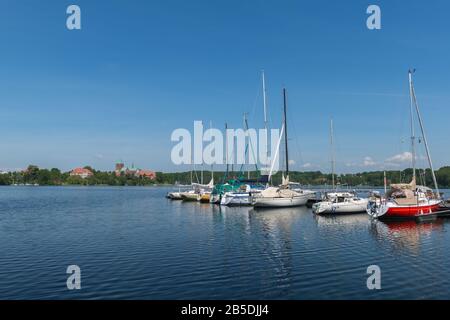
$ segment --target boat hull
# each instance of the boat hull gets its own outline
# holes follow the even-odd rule
[[[358,203],[342,203],[320,202],[313,205],[313,212],[316,214],[352,214],[365,213],[367,210],[368,201],[362,201]]]
[[[210,203],[210,194],[208,193],[204,194],[198,196],[198,201],[202,203]]]
[[[219,194],[211,194],[210,197],[210,203],[213,204],[220,204],[221,200],[221,195]]]
[[[183,201],[197,201],[197,196],[199,196],[195,193],[181,193],[181,197]]]
[[[182,198],[180,192],[170,192],[169,194],[168,192],[167,198],[173,200],[182,200]]]
[[[307,196],[301,196],[297,197],[288,198],[278,197],[271,198],[267,197],[259,197],[253,198],[252,202],[255,208],[275,208],[296,207],[306,205],[309,197]]]
[[[413,219],[424,218],[434,216],[438,214],[441,210],[441,206],[442,202],[434,200],[427,204],[418,205],[402,206],[397,206],[389,204],[382,204],[376,208],[371,208],[369,204],[367,212],[372,216],[379,219]]]
[[[222,198],[220,204],[224,206],[250,206],[252,205],[252,201],[251,197],[249,193],[226,193]]]

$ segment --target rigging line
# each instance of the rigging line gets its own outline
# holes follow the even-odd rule
[[[253,160],[255,160],[255,167],[256,171],[258,171],[257,158],[255,156],[255,152],[254,152],[252,140],[250,134],[248,137],[248,145],[246,146],[250,145],[251,153],[252,151]],[[249,119],[245,118],[245,127],[248,133],[249,128],[248,124],[248,120]]]
[[[409,76],[410,74],[411,90],[412,95],[414,102],[417,117],[419,122],[420,128],[422,135],[424,144],[431,173],[433,181],[436,191],[438,197],[440,198],[440,193],[433,165],[427,140],[423,122],[415,92],[415,90],[412,79],[412,74],[410,70]]]

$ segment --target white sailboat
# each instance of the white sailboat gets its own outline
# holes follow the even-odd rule
[[[197,172],[196,175],[197,181],[196,185],[193,181],[193,173],[195,169],[195,165],[192,158],[192,160],[193,166],[190,172],[190,179],[191,185],[190,183],[191,189],[180,193],[181,199],[184,201],[197,201],[198,191],[200,190],[196,187],[198,184],[199,186]]]
[[[178,191],[176,191],[168,192],[166,197],[171,200],[182,200],[181,193],[181,189],[180,187]]]
[[[202,184],[194,184],[194,187],[196,191],[197,195],[197,201],[202,202],[209,203],[210,197],[212,190],[214,187],[214,179],[212,175],[210,182],[207,184],[206,185]]]
[[[323,201],[314,204],[312,208],[313,213],[318,214],[341,214],[362,213],[366,212],[368,203],[368,199],[363,198],[359,198],[354,192],[339,192],[336,190],[335,177],[335,160],[334,143],[333,120],[331,120],[330,125],[330,137],[332,152],[332,186],[334,191],[326,193]]]
[[[287,110],[286,89],[283,89],[284,115],[284,124],[282,128],[282,135],[284,129],[285,147],[286,173],[286,177],[283,177],[282,184],[278,187],[269,187],[256,196],[252,197],[252,202],[255,208],[281,208],[301,206],[306,205],[311,196],[310,192],[300,192],[290,189],[289,174],[288,138],[287,125]],[[278,152],[280,143],[279,139],[277,149],[277,154]],[[273,160],[271,171],[272,172],[274,162]]]
[[[326,199],[313,205],[313,213],[318,214],[341,214],[362,213],[366,212],[368,203],[368,199],[358,197],[355,193],[349,192],[335,192],[326,195]]]
[[[264,189],[260,188],[255,188],[248,184],[244,184],[238,191],[226,192],[222,197],[220,204],[223,206],[252,206],[252,196],[253,196],[259,193]]]
[[[255,196],[253,199],[253,204],[255,208],[273,208],[294,207],[306,205],[306,204],[310,198],[310,194],[302,194],[292,190],[282,185],[283,186],[277,187],[270,187],[261,192],[259,196]]]
[[[182,200],[181,193],[182,192],[170,192],[167,194],[167,198],[173,200]]]

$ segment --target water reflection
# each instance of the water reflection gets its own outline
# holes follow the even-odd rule
[[[370,222],[370,218],[367,214],[363,213],[361,214],[335,215],[326,216],[318,215],[314,215],[314,219],[319,227],[340,226],[357,227],[366,225]]]
[[[310,210],[305,207],[297,207],[295,208],[266,209],[261,209],[257,210],[253,208],[249,210],[249,215],[251,220],[259,221],[267,230],[282,229],[288,229],[291,224],[296,220],[297,220],[304,214],[308,214]]]
[[[295,271],[293,266],[294,252],[293,246],[295,242],[295,230],[297,230],[295,226],[304,215],[310,213],[307,208],[284,208],[280,209],[271,209],[257,210],[251,209],[248,214],[252,236],[259,239],[259,245],[261,253],[265,256],[269,263],[271,270],[267,270],[267,282],[275,280],[277,284],[276,288],[279,292],[280,296],[287,296],[292,294],[292,287]]]
[[[418,254],[422,243],[430,239],[434,232],[443,232],[444,228],[444,219],[437,219],[430,221],[385,221],[371,220],[370,231],[371,235],[373,235],[377,241],[384,243],[389,243],[394,250],[404,251],[406,250],[413,253]]]

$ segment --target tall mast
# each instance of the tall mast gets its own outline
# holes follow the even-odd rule
[[[331,145],[332,159],[331,163],[332,175],[332,186],[334,190],[335,188],[335,160],[334,141],[334,132],[333,123],[333,119],[331,119],[330,124],[330,139]]]
[[[231,178],[234,178],[233,173],[234,175],[234,147],[232,147],[231,158],[231,174],[232,174]],[[232,145],[234,146],[234,141],[233,139]]]
[[[201,171],[201,175],[200,184],[203,184],[204,179],[203,181],[204,166],[203,157],[202,158]],[[202,128],[203,126],[203,121],[201,122],[202,124]],[[198,177],[197,175],[197,179],[198,181]]]
[[[204,165],[202,162],[201,173],[201,183],[202,185],[204,180],[203,179]]]
[[[190,174],[190,182],[192,186],[193,183],[193,170],[195,170],[194,157],[193,153],[192,155],[191,153],[191,162],[192,164]]]
[[[265,76],[264,69],[262,72],[262,81],[263,99],[264,117],[264,127],[267,131],[268,128],[267,113],[267,108],[266,91]]]
[[[263,100],[263,106],[264,120],[264,124],[266,143],[266,152],[265,156],[266,160],[269,158],[268,141],[268,126],[267,107],[267,97],[266,90],[265,73],[263,69],[262,71],[262,80]]]
[[[411,135],[411,150],[412,156],[413,176],[413,181],[416,181],[416,157],[415,142],[415,138],[414,117],[414,112],[413,107],[414,101],[413,94],[414,96],[413,90],[412,75],[413,71],[409,70],[408,74],[409,74],[410,99],[410,115]]]
[[[437,195],[440,199],[440,194],[435,174],[433,165],[429,148],[426,136],[422,119],[415,92],[412,80],[412,73],[411,71],[409,72],[410,78],[411,90],[412,96],[417,114],[425,147],[429,164],[430,167],[433,180]]]
[[[212,162],[211,167],[211,181],[215,182],[214,181],[214,169],[213,165],[214,166]],[[212,131],[212,121],[210,121],[210,128]]]
[[[288,147],[288,139],[287,120],[287,103],[286,90],[287,89],[283,88],[283,92],[284,110],[284,120],[285,140],[285,150],[286,174],[286,179],[290,178],[289,177],[289,166]]]
[[[226,171],[226,175],[228,179],[229,164],[228,163],[228,137],[227,132],[228,126],[226,122],[225,124],[225,148],[226,146],[225,155]]]

